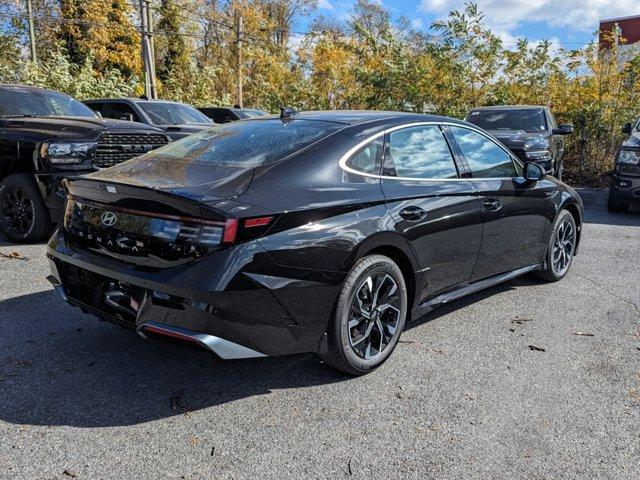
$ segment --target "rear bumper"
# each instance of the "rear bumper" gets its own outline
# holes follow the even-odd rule
[[[613,175],[611,187],[611,193],[615,196],[616,200],[629,203],[640,203],[640,177],[634,176],[626,176],[617,173]]]
[[[335,281],[320,281],[316,272],[298,271],[285,277],[272,275],[278,268],[256,244],[243,244],[224,252],[211,255],[178,267],[163,270],[149,271],[109,259],[69,244],[59,231],[51,240],[48,249],[51,271],[49,279],[63,299],[72,305],[100,318],[136,330],[142,335],[164,335],[196,343],[226,359],[245,358],[318,351],[340,287]],[[309,281],[303,277],[315,277]]]

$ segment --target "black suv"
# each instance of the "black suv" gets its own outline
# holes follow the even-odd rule
[[[631,123],[627,123],[623,128],[623,133],[629,135],[622,144],[616,158],[611,186],[610,188],[608,205],[609,211],[616,212],[624,212],[628,210],[631,203],[636,203],[640,204],[640,120],[635,126]]]
[[[57,223],[63,212],[66,196],[62,183],[62,179],[109,167],[168,143],[169,139],[161,130],[141,124],[100,118],[85,105],[66,94],[40,88],[12,85],[0,85],[0,230],[12,242],[32,242],[44,239],[53,223]]]
[[[212,127],[214,123],[208,117],[190,105],[177,102],[161,100],[152,100],[136,98],[118,98],[114,99],[102,99],[88,100],[83,102],[95,111],[100,113],[102,117],[139,122],[160,128],[173,140],[177,140]]]
[[[244,119],[260,117],[270,115],[266,112],[258,109],[223,107],[204,107],[198,109],[216,123],[219,124],[227,123]]]
[[[467,121],[488,131],[524,162],[535,162],[541,165],[547,173],[561,179],[563,170],[564,135],[572,134],[574,130],[572,125],[557,125],[555,118],[549,108],[542,106],[494,106],[474,109],[467,115]]]

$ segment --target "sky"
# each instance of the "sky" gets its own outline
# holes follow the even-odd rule
[[[514,45],[518,38],[526,38],[532,42],[548,39],[553,42],[555,48],[576,49],[593,40],[593,33],[598,30],[599,20],[640,14],[640,3],[636,0],[475,0],[485,14],[488,25],[501,37],[506,47]],[[446,17],[449,11],[464,8],[465,0],[377,0],[395,17],[406,16],[415,28],[427,31],[431,22],[435,19]],[[340,19],[346,19],[355,0],[319,0],[319,14]],[[310,18],[301,22],[300,28],[307,28]]]

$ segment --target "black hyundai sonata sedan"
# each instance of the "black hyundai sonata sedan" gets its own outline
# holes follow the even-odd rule
[[[50,280],[66,301],[103,319],[136,329],[141,336],[167,336],[201,345],[225,360],[316,351],[330,365],[349,374],[363,374],[382,364],[393,351],[406,324],[436,306],[531,271],[548,281],[557,281],[566,275],[580,242],[583,206],[575,190],[548,176],[534,163],[523,164],[488,133],[470,124],[443,117],[384,112],[303,112],[283,111],[283,115],[223,125],[189,137],[109,169],[67,182],[69,197],[64,221],[47,248],[52,270]]]

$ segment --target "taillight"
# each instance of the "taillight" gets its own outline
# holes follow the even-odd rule
[[[229,244],[254,239],[260,237],[268,231],[274,222],[275,216],[262,216],[264,217],[259,217],[240,219],[228,219],[225,224],[222,244]]]
[[[245,228],[250,228],[263,227],[269,225],[273,218],[272,216],[268,216],[266,217],[262,217],[250,219],[245,219],[244,224]]]
[[[223,239],[223,243],[229,244],[230,243],[234,243],[236,240],[238,225],[238,219],[228,219],[225,224],[224,231]]]

